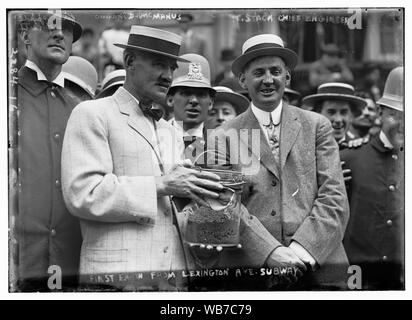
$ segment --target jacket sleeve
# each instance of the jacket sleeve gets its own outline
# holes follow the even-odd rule
[[[96,101],[89,101],[80,104],[73,111],[68,122],[63,143],[62,156],[62,190],[67,207],[72,214],[81,218],[104,222],[136,222],[144,224],[153,224],[157,214],[157,196],[154,176],[118,176],[113,173],[113,161],[108,138],[110,134],[108,123],[109,119],[102,106],[95,105]]]
[[[305,219],[292,238],[304,247],[315,259],[320,266],[325,262],[327,258],[342,242],[349,216],[349,208],[340,161],[338,146],[333,136],[331,124],[326,118],[322,117],[317,129],[316,140],[316,171],[318,191],[311,212]]]

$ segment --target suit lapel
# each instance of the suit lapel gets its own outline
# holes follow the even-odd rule
[[[121,87],[117,90],[113,96],[117,103],[118,103],[119,109],[121,113],[128,116],[127,122],[129,126],[144,138],[150,145],[153,150],[155,150],[154,147],[153,135],[151,131],[137,102],[125,89]]]
[[[243,143],[248,146],[248,148],[260,161],[263,165],[277,177],[279,178],[278,170],[276,165],[276,161],[272,153],[269,145],[267,141],[259,123],[257,119],[253,113],[251,108],[249,107],[245,112],[244,116],[239,126],[240,129],[247,129],[247,141],[245,135],[240,135],[240,138]],[[251,141],[252,143],[252,129],[260,130],[260,150],[256,150],[256,148],[252,148]]]
[[[284,105],[283,106],[281,122],[280,145],[280,168],[283,168],[285,164],[288,155],[295,142],[301,128],[301,124],[298,120],[298,116],[290,106],[283,100]]]

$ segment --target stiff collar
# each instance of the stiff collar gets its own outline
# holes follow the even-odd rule
[[[190,129],[185,131],[183,128],[183,123],[182,121],[178,121],[175,119],[173,119],[169,122],[181,133],[182,137],[190,136],[195,137],[203,138],[204,128],[204,124],[203,122],[193,128]]]
[[[258,121],[261,126],[268,126],[270,123],[270,115],[272,118],[272,120],[275,125],[279,124],[281,120],[281,116],[283,105],[283,100],[280,100],[280,101],[277,107],[271,112],[267,112],[262,110],[257,107],[251,101],[251,109]]]
[[[392,144],[387,137],[383,131],[380,131],[379,137],[385,148],[390,149],[390,150],[394,148]]]
[[[27,60],[25,64],[25,66],[36,72],[38,81],[45,81],[49,82],[45,75],[44,74],[38,66],[33,62],[29,60]],[[53,80],[51,82],[63,88],[65,79],[64,74],[63,72],[60,72],[57,77]]]

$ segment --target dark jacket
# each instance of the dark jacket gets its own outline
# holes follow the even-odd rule
[[[362,276],[365,284],[370,285],[374,288],[382,288],[387,285],[386,289],[399,287],[401,282],[404,256],[404,157],[403,152],[386,149],[379,137],[375,137],[367,144],[355,149],[349,149],[342,151],[341,158],[352,171],[352,179],[348,186],[348,196],[350,203],[351,214],[344,240],[344,244],[351,264],[359,265],[363,268]]]
[[[36,72],[24,66],[18,73],[18,210],[15,214],[16,220],[19,256],[18,260],[18,280],[49,278],[48,267],[55,264],[61,268],[63,277],[68,276],[75,276],[78,272],[78,266],[80,253],[81,237],[78,219],[69,214],[63,201],[60,179],[61,175],[61,151],[67,120],[76,102],[65,89],[44,81],[38,81]]]

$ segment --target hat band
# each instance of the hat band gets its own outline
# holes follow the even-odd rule
[[[105,83],[101,90],[105,90],[107,87],[116,82],[123,81],[124,83],[125,79],[125,76],[119,76],[115,77],[111,79]]]
[[[284,49],[284,47],[278,44],[272,43],[263,43],[256,45],[249,48],[244,52],[242,53],[245,54],[251,51],[262,49],[276,48],[280,48]]]
[[[173,55],[178,56],[180,47],[181,46],[173,42],[168,41],[157,38],[141,35],[133,34],[129,34],[128,45],[141,47],[152,50],[160,51],[160,52]]]
[[[354,95],[354,91],[353,91],[349,88],[335,86],[331,86],[329,87],[325,87],[319,88],[317,93],[320,94],[341,94],[350,95]]]

